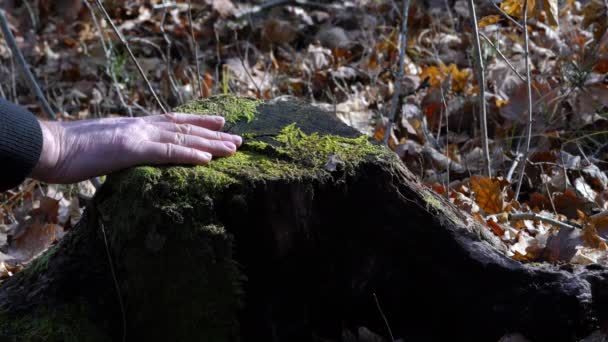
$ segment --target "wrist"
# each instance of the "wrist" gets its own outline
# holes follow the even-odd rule
[[[43,142],[39,159],[37,164],[34,168],[31,175],[32,178],[40,180],[49,180],[52,176],[52,171],[57,167],[59,159],[60,149],[59,139],[61,127],[58,123],[54,122],[39,120],[40,127],[42,132]]]

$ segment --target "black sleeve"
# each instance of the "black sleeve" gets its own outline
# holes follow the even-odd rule
[[[42,148],[43,141],[41,127],[36,118],[33,114],[21,107],[0,98],[0,192],[7,190],[17,185],[29,176],[39,159]]]

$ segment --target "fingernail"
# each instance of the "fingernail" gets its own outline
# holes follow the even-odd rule
[[[215,116],[215,119],[217,122],[224,123],[225,120],[224,117],[220,116]]]
[[[236,145],[239,146],[242,144],[242,137],[235,135],[233,136],[236,142]]]
[[[228,141],[224,141],[223,144],[232,151],[235,151],[236,149],[236,145],[233,143]]]
[[[212,159],[212,155],[210,153],[204,152],[200,152],[201,155],[204,160],[209,161]]]

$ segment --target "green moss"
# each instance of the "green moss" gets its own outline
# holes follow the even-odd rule
[[[93,324],[88,315],[85,302],[78,305],[61,306],[60,308],[40,308],[31,313],[21,317],[15,317],[6,313],[0,312],[0,340],[35,341],[64,341],[68,342],[89,341],[111,341],[111,338]]]
[[[48,249],[41,255],[35,258],[23,271],[25,277],[29,277],[34,276],[41,274],[47,269],[48,269],[49,259],[56,253],[58,249],[58,245],[54,245]]]
[[[194,101],[179,107],[174,110],[179,111],[200,114],[207,114],[222,115],[225,119],[227,123],[235,124],[239,121],[244,120],[250,122],[254,119],[258,106],[264,102],[258,99],[243,97],[239,97],[231,95],[218,95],[207,99],[198,101]]]
[[[386,153],[387,149],[372,143],[364,136],[349,138],[335,135],[314,133],[307,134],[296,124],[291,124],[287,121],[271,129],[263,128],[251,135],[233,156],[225,158],[215,158],[206,166],[182,166],[138,167],[111,176],[96,199],[96,204],[109,235],[111,254],[124,265],[124,270],[118,270],[124,291],[132,306],[146,313],[153,312],[159,305],[166,309],[167,322],[184,336],[198,336],[200,340],[218,340],[237,325],[233,316],[239,306],[241,273],[232,259],[231,237],[217,216],[216,206],[253,183],[279,180],[287,182],[310,178],[321,182],[355,171],[360,164]],[[253,120],[261,102],[257,100],[238,98],[231,96],[220,96],[182,106],[177,110],[197,113],[222,114],[230,122],[238,122],[244,130],[265,120],[262,113],[249,125],[243,122]],[[159,271],[170,282],[149,282],[158,277]],[[130,313],[134,324],[139,324],[137,313]],[[157,298],[154,304],[148,300],[152,297]],[[178,317],[191,317],[181,322]],[[197,272],[191,271],[194,264]]]
[[[320,135],[316,133],[309,135],[306,134],[294,124],[290,124],[284,128],[275,140],[283,144],[283,146],[277,148],[279,152],[288,155],[293,162],[302,162],[314,168],[324,167],[327,163],[330,156],[334,156],[337,160],[341,161],[350,166],[356,166],[365,159],[382,154],[384,151],[380,146],[372,144],[366,136],[362,136],[355,138],[349,138],[332,135]]]

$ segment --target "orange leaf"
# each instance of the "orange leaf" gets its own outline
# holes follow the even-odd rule
[[[473,176],[470,178],[471,190],[476,193],[475,200],[479,207],[489,214],[496,214],[503,211],[504,198],[501,186],[501,182],[497,180],[482,176]]]
[[[585,246],[599,249],[604,251],[608,250],[608,245],[598,236],[596,228],[593,224],[589,224],[582,230],[582,239]]]
[[[505,231],[500,225],[493,220],[492,219],[488,219],[486,222],[488,226],[494,234],[500,237],[504,235]]]
[[[489,15],[479,20],[478,25],[481,29],[481,27],[485,27],[496,23],[500,21],[501,19],[502,18],[498,15]]]

